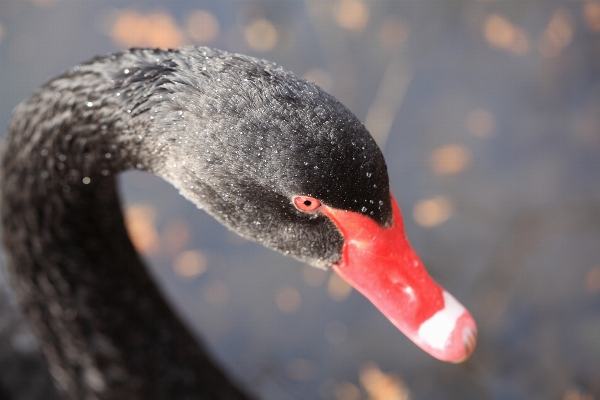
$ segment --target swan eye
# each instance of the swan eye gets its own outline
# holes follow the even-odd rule
[[[321,205],[320,201],[312,197],[306,196],[298,196],[294,198],[294,206],[301,211],[309,212],[317,210]]]

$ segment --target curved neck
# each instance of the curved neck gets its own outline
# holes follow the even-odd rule
[[[166,157],[162,149],[150,149],[143,143],[159,133],[150,129],[153,95],[168,94],[168,89],[161,89],[161,81],[170,71],[169,52],[136,51],[101,59],[74,69],[49,83],[16,109],[8,133],[2,171],[2,204],[3,232],[8,264],[19,300],[49,362],[52,376],[71,399],[229,399],[246,398],[220,371],[168,306],[137,255],[125,231],[113,174],[134,167],[157,171]]]

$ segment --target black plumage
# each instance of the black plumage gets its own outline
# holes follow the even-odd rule
[[[136,49],[91,60],[50,81],[15,109],[8,131],[2,166],[2,216],[7,260],[19,301],[42,347],[58,385],[73,399],[226,399],[247,398],[220,371],[164,301],[131,244],[124,226],[114,176],[119,171],[135,168],[155,173],[173,184],[187,198],[242,235],[318,267],[327,268],[339,260],[344,239],[333,223],[320,213],[304,213],[293,207],[292,196],[311,195],[329,206],[365,214],[384,227],[391,223],[391,205],[387,173],[383,156],[367,130],[347,108],[317,86],[266,61],[206,48],[187,47],[168,51]]]

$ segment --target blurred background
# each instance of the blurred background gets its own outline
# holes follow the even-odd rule
[[[169,299],[230,373],[248,388],[266,399],[386,399],[544,399],[585,400],[600,399],[600,1],[389,0],[89,1],[61,0],[0,0],[0,124],[3,135],[13,107],[40,85],[62,71],[96,55],[133,47],[176,47],[186,44],[204,45],[265,58],[315,82],[347,105],[369,128],[386,155],[392,189],[403,210],[408,236],[434,278],[470,309],[479,325],[479,344],[470,361],[456,366],[435,360],[407,340],[368,301],[333,275],[313,269],[249,242],[226,230],[177,194],[167,183],[144,173],[126,173],[121,177],[128,227],[138,250],[145,256]],[[0,278],[0,399],[56,399],[34,340],[16,310],[4,272]]]

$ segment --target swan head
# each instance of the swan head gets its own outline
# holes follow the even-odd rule
[[[371,301],[404,333],[427,352],[442,360],[459,362],[469,357],[475,345],[476,326],[469,312],[430,277],[405,237],[400,209],[390,191],[386,165],[381,151],[363,124],[341,103],[318,87],[273,64],[252,58],[208,49],[186,48],[179,51],[148,102],[148,113],[140,115],[155,137],[145,152],[156,154],[148,168],[172,182],[186,197],[240,235],[320,268],[331,268]]]

